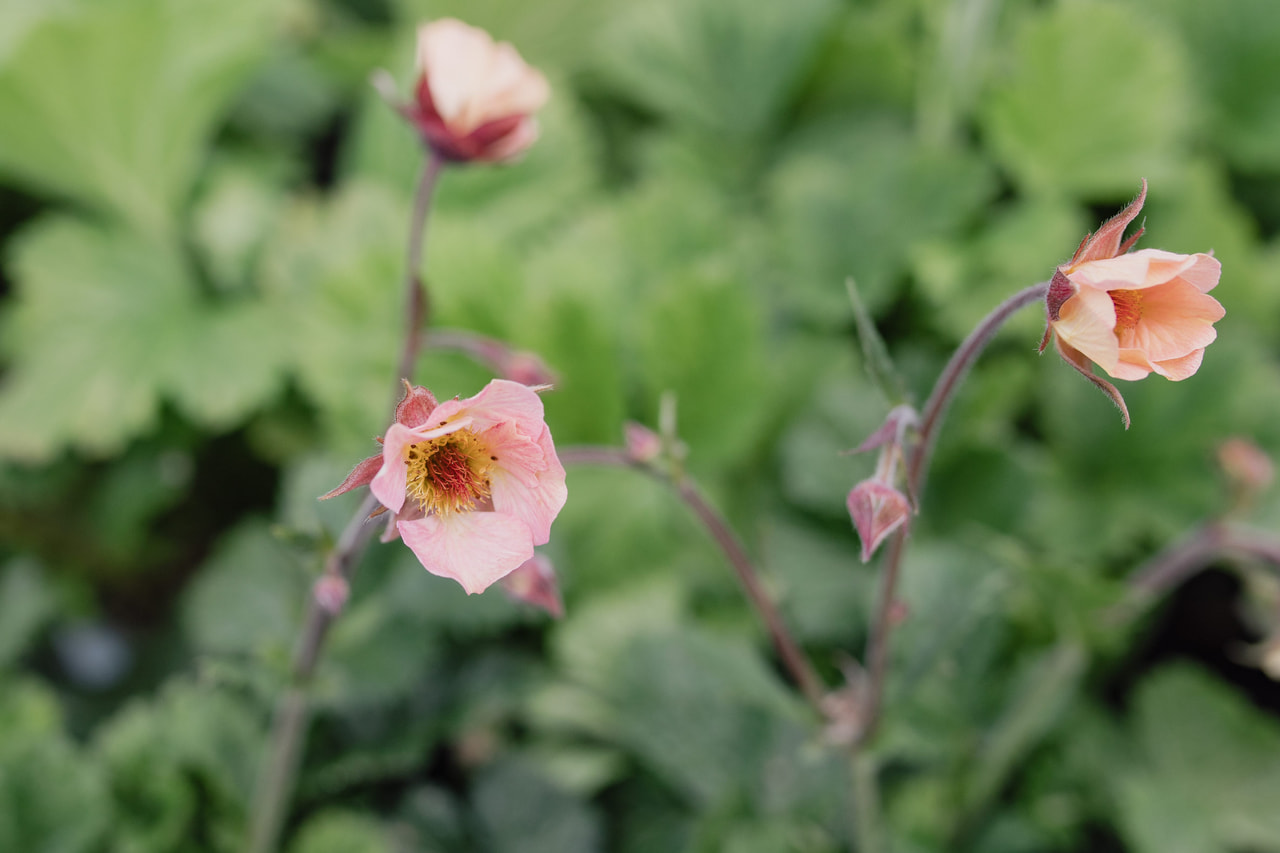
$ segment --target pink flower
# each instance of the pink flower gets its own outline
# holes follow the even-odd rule
[[[1061,357],[1112,397],[1129,423],[1127,408],[1115,387],[1091,371],[1094,364],[1115,379],[1139,380],[1153,372],[1173,380],[1185,379],[1198,371],[1206,347],[1217,338],[1213,324],[1224,316],[1224,309],[1208,292],[1218,284],[1222,265],[1210,254],[1183,255],[1152,249],[1128,252],[1141,234],[1141,229],[1121,244],[1123,232],[1141,210],[1147,189],[1145,180],[1138,199],[1084,240],[1071,260],[1055,270],[1046,302],[1048,325],[1041,351],[1052,337]]]
[[[455,398],[438,405],[427,389],[409,386],[383,441],[382,453],[360,462],[340,487],[322,497],[329,498],[366,484],[385,508],[394,514],[388,529],[388,538],[401,537],[429,572],[458,581],[468,593],[480,592],[534,556],[534,546],[548,542],[551,524],[566,501],[565,471],[557,456],[536,390],[509,380],[493,380],[476,396],[463,400]]]
[[[509,43],[495,43],[490,34],[454,19],[442,19],[421,26],[417,34],[415,102],[404,109],[407,117],[415,123],[427,143],[443,158],[454,161],[504,161],[519,155],[537,139],[538,129],[533,114],[547,102],[551,91],[542,73],[528,66]]]

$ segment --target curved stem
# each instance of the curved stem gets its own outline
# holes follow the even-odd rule
[[[1041,282],[1016,293],[991,312],[960,345],[940,375],[921,413],[918,438],[907,462],[906,478],[909,490],[917,502],[921,500],[928,466],[941,424],[960,384],[990,341],[1010,316],[1023,307],[1046,298],[1049,282]],[[868,682],[862,730],[858,741],[864,741],[872,734],[877,723],[882,702],[897,585],[910,531],[910,522],[894,533],[888,549],[866,654]]]
[[[816,672],[787,627],[780,613],[767,593],[754,564],[743,545],[727,522],[705,498],[693,480],[686,475],[677,478],[653,466],[635,461],[622,449],[606,447],[568,447],[558,453],[563,464],[587,464],[628,468],[642,472],[670,486],[706,529],[734,570],[743,592],[764,623],[784,665],[807,700],[822,715],[824,688]]]
[[[268,853],[275,849],[291,801],[309,714],[308,690],[329,629],[340,609],[327,606],[312,590],[302,631],[291,665],[290,685],[278,703],[273,720],[267,758],[252,805],[248,853]],[[399,358],[392,404],[393,408],[401,393],[401,379],[410,379],[420,348],[419,329],[428,321],[430,305],[428,295],[420,276],[429,208],[444,161],[430,151],[416,189],[406,250],[405,289],[405,334]],[[348,584],[376,526],[367,521],[379,504],[371,494],[364,499],[326,559],[320,583],[335,580]]]

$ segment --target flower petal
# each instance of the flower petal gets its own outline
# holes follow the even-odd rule
[[[1197,372],[1202,362],[1204,354],[1204,349],[1199,349],[1181,358],[1162,361],[1154,364],[1154,370],[1172,381],[1179,381],[1187,378]]]
[[[1151,361],[1158,362],[1181,358],[1198,349],[1202,349],[1215,340],[1217,336],[1212,324],[1224,316],[1224,310],[1218,301],[1181,279],[1175,279],[1164,285],[1144,291],[1141,304],[1141,317],[1131,330],[1120,330],[1119,345],[1123,348],[1141,349]]]
[[[414,431],[398,423],[393,423],[384,438],[382,453],[382,466],[370,483],[372,493],[381,503],[393,512],[399,513],[404,504],[406,495],[407,481],[406,447],[420,440]]]
[[[549,429],[544,427],[536,445],[541,449],[543,469],[535,472],[528,468],[502,467],[503,459],[500,454],[498,466],[490,474],[491,493],[495,512],[513,514],[530,528],[535,545],[545,544],[549,540],[551,524],[566,502],[567,492],[565,470],[556,455]],[[537,473],[532,483],[526,475]]]
[[[514,516],[495,512],[468,512],[439,516],[429,516],[415,521],[401,521],[397,525],[402,538],[425,568],[434,575],[457,580],[469,594],[481,592],[517,568],[534,555],[532,535],[527,525]]]
[[[1107,291],[1082,286],[1075,295],[1065,301],[1060,307],[1058,319],[1051,324],[1059,339],[1078,351],[1110,373],[1119,358],[1119,346],[1114,332],[1116,321],[1114,304]]]

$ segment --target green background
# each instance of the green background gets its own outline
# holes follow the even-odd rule
[[[518,165],[447,170],[433,211],[425,269],[439,326],[492,334],[543,356],[560,378],[544,401],[557,444],[619,444],[625,419],[654,424],[663,392],[674,392],[690,469],[741,534],[794,629],[831,686],[865,641],[877,564],[862,566],[843,498],[875,460],[838,454],[875,430],[891,404],[863,366],[844,280],[852,275],[917,403],[960,338],[1006,295],[1049,276],[1085,233],[1151,182],[1143,246],[1217,255],[1226,316],[1197,376],[1123,384],[1134,427],[1054,355],[1035,356],[1044,316],[1032,306],[1007,326],[964,387],[943,432],[902,586],[908,617],[895,636],[884,723],[868,755],[880,778],[884,834],[892,851],[1280,851],[1280,690],[1253,665],[1280,609],[1280,588],[1262,566],[1223,563],[1155,607],[1119,610],[1129,572],[1227,503],[1213,451],[1230,435],[1280,448],[1280,5],[1271,0],[650,0],[269,0],[6,0],[0,13],[0,843],[2,851],[235,851],[310,582],[359,497],[317,503],[386,428],[409,199],[423,155],[413,134],[366,85],[381,66],[409,90],[415,21],[454,14],[511,42],[552,80],[540,141]],[[855,849],[848,763],[789,687],[720,553],[668,489],[632,472],[575,468],[550,545],[569,615],[554,623],[491,592],[475,598],[426,573],[400,545],[370,549],[314,687],[318,704],[284,845],[292,853],[419,851],[823,853]],[[472,394],[490,377],[458,354],[427,352],[415,377],[441,397]],[[1280,504],[1267,498],[1248,520],[1264,530],[1280,520]]]

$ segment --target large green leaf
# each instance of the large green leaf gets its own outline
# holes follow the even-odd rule
[[[1183,40],[1177,46],[1193,71],[1191,84],[1201,97],[1193,116],[1203,137],[1232,163],[1247,170],[1280,172],[1280,92],[1274,81],[1280,78],[1280,7],[1271,0],[1237,0],[1208,4],[1194,0],[1130,0],[1129,5],[1145,20],[1156,19],[1173,23]]]
[[[1154,674],[1139,687],[1132,724],[1140,756],[1136,764],[1114,767],[1123,830],[1137,853],[1210,853],[1233,850],[1280,851],[1280,812],[1274,807],[1280,796],[1280,766],[1274,759],[1280,752],[1280,726],[1248,704],[1241,696],[1199,670],[1173,665]]]
[[[1176,40],[1160,23],[1116,5],[1091,1],[1061,4],[1031,14],[1013,31],[1014,57],[992,88],[983,113],[983,124],[994,149],[1024,187],[1094,197],[1118,198],[1130,195],[1141,176],[1157,183],[1175,178],[1186,152],[1193,99],[1189,96],[1189,76]]]
[[[2,345],[12,363],[0,392],[0,451],[32,461],[47,460],[68,445],[99,455],[117,451],[126,441],[155,425],[162,401],[172,402],[194,421],[215,429],[233,425],[277,391],[281,378],[278,321],[256,302],[223,302],[201,297],[181,257],[163,246],[123,230],[55,216],[38,222],[15,244],[11,267],[18,284],[18,297]]]
[[[843,280],[852,275],[870,309],[879,313],[895,296],[896,277],[904,271],[911,254],[927,241],[953,235],[975,217],[996,189],[990,166],[972,152],[958,147],[925,147],[903,129],[887,122],[867,123],[835,123],[812,128],[794,142],[771,182],[777,199],[777,227],[783,240],[792,274],[784,292],[787,301],[821,322],[843,321],[850,316]]]
[[[508,759],[488,768],[479,776],[474,794],[475,807],[489,853],[588,853],[604,849],[602,827],[598,815],[582,801],[558,788],[526,761],[519,759]]]
[[[105,207],[125,216],[139,229],[154,236],[175,234],[178,209],[203,158],[202,144],[228,102],[266,47],[272,3],[249,0],[101,0],[78,4],[32,28],[0,67],[0,168],[39,188]]]
[[[97,732],[94,752],[107,769],[114,806],[111,849],[125,853],[149,853],[160,850],[224,852],[242,849],[248,803],[265,744],[258,718],[234,695],[209,687],[182,682],[170,684],[152,701],[134,700]]]
[[[66,738],[56,698],[48,690],[32,682],[0,681],[0,849],[18,851],[48,851],[52,853],[88,853],[102,849],[102,839],[110,821],[111,811],[101,766]]]
[[[788,100],[816,53],[826,24],[837,7],[828,0],[801,0],[787,4],[758,3],[747,0],[662,0],[631,6],[625,15],[620,15],[602,39],[600,64],[604,72],[657,112],[707,132],[732,138],[749,137],[766,131],[780,118]]]

